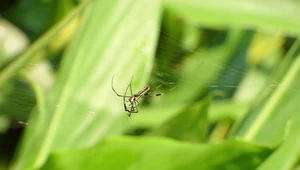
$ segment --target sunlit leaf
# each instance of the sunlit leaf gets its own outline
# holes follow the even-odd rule
[[[204,145],[177,142],[169,139],[159,138],[136,138],[121,137],[108,139],[94,147],[82,150],[59,151],[52,154],[42,170],[48,170],[52,169],[63,170],[71,169],[75,170],[86,169],[92,170],[101,169],[122,169],[143,170],[167,170],[187,170],[212,170],[227,169],[233,170],[254,169],[269,155],[270,150],[257,145],[237,140],[231,140],[222,144],[216,145]]]
[[[34,112],[30,121],[21,147],[16,159],[13,164],[12,169],[36,169],[42,166],[46,160],[49,153],[56,149],[88,147],[96,143],[105,136],[122,132],[125,123],[128,118],[123,108],[122,98],[118,98],[111,89],[111,78],[115,73],[115,87],[122,94],[124,89],[128,84],[131,77],[135,74],[133,85],[138,87],[147,80],[149,72],[152,66],[155,45],[158,31],[160,14],[160,5],[159,1],[149,1],[145,0],[139,1],[132,0],[128,1],[118,0],[120,1],[92,1],[87,5],[83,19],[78,32],[71,45],[67,50],[59,72],[58,78],[54,88],[46,98],[44,102],[40,101],[38,112]],[[143,10],[146,5],[148,10]],[[42,100],[42,95],[38,100]]]
[[[282,144],[258,169],[259,170],[266,170],[273,169],[288,170],[292,168],[297,162],[299,158],[300,150],[300,115],[298,114],[294,114],[291,118],[289,122],[288,133],[287,137],[284,140]]]
[[[300,79],[299,75],[300,69],[300,57],[292,58],[294,57],[289,57],[285,59],[288,61],[288,65],[284,65],[285,63],[282,64],[282,68],[275,77],[275,83],[271,84],[266,91],[262,94],[261,99],[257,101],[254,109],[249,112],[247,116],[238,129],[235,135],[240,135],[244,137],[249,140],[253,140],[269,145],[275,146],[280,143],[285,135],[285,132],[288,120],[292,117],[293,114],[297,114],[300,110],[298,102],[300,99],[299,91],[300,83]]]
[[[300,11],[299,3],[295,1],[261,0],[263,1],[241,0],[236,1],[228,0],[165,0],[165,3],[168,8],[176,13],[189,22],[199,25],[203,25],[215,27],[221,27],[226,28],[230,27],[249,28],[254,28],[284,32],[290,34],[299,35],[300,31],[299,32],[300,24],[298,21],[300,20],[299,10]]]

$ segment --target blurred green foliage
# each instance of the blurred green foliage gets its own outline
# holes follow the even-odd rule
[[[25,0],[10,2],[1,6],[0,32],[0,169],[22,170],[27,169],[59,169],[63,170],[76,169],[224,169],[258,169],[265,170],[274,169],[289,170],[299,167],[300,144],[300,108],[298,104],[300,97],[300,45],[299,34],[300,4],[294,1],[204,0],[115,0],[111,1],[99,0],[86,0],[77,3],[71,0],[60,1]],[[132,77],[132,89],[134,94],[147,85],[151,86],[151,95],[165,94],[159,97],[146,97],[141,99],[137,114],[127,117],[122,97],[118,97],[111,88],[111,80],[114,74],[114,88],[122,95],[133,95],[126,91]],[[23,135],[15,134],[17,126],[23,126]]]

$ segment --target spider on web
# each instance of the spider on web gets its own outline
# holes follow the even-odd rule
[[[132,81],[134,76],[132,76],[131,80],[126,89],[124,95],[119,94],[114,88],[113,85],[114,76],[112,77],[111,86],[112,90],[114,91],[116,95],[123,98],[123,100],[124,110],[128,112],[128,116],[130,117],[132,112],[133,113],[138,113],[139,100],[142,98],[147,97],[161,96],[165,94],[166,93],[158,93],[154,95],[150,95],[152,92],[156,90],[162,86],[162,84],[161,84],[158,86],[152,91],[150,91],[150,86],[146,86],[141,90],[136,93],[133,93],[132,90]],[[127,95],[128,88],[130,91],[130,96]],[[168,91],[170,91],[176,88],[174,86],[173,88]]]

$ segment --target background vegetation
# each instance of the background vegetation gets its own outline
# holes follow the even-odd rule
[[[58,1],[25,0],[1,2],[0,15],[0,169],[22,170],[27,169],[59,169],[64,170],[75,169],[163,169],[207,170],[218,169],[239,169],[282,170],[299,169],[300,141],[300,75],[300,61],[299,52],[300,42],[297,38],[300,33],[300,5],[297,1],[200,0],[89,0],[78,2],[72,0]],[[128,117],[123,106],[123,99],[115,95],[111,88],[111,80],[114,74],[114,88],[123,95],[133,75],[132,89],[135,93],[147,85],[156,90],[151,93],[167,93],[162,96],[142,99],[138,114]]]

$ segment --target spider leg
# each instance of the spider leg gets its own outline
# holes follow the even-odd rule
[[[124,110],[129,113],[127,113],[129,117],[130,117],[132,113],[138,113],[138,109],[139,103],[137,100],[136,95],[133,94],[132,89],[132,81],[134,76],[132,76],[131,80],[126,89],[124,95],[118,94],[114,88],[113,85],[114,76],[116,75],[113,75],[111,83],[111,87],[113,91],[114,91],[117,96],[122,97],[123,97],[123,100]],[[129,88],[131,96],[127,96],[127,92]],[[129,102],[129,104],[128,104],[125,102]],[[128,98],[127,100],[125,99]]]
[[[136,104],[137,100],[135,103],[135,108],[136,110],[131,113],[138,113],[138,107],[137,106],[139,105]]]
[[[157,96],[161,96],[175,89],[176,87],[176,86],[172,88],[168,91],[164,93],[158,93],[153,95],[149,95],[156,90],[160,87],[161,87],[162,84],[160,85],[152,91],[148,93],[143,96],[142,97],[142,98],[151,97]]]
[[[129,112],[127,113],[128,117],[130,117],[132,112],[133,111],[131,111],[126,108],[125,111]]]
[[[121,95],[117,93],[113,86],[113,82],[114,78],[115,75],[113,75],[111,82],[111,87],[113,91],[114,91],[117,96],[122,97],[130,97],[132,96]]]
[[[138,113],[138,108],[139,102],[136,100],[134,100],[134,107],[131,108],[133,108],[132,113]],[[135,110],[134,111],[134,109],[135,109]]]
[[[156,88],[151,91],[150,91],[146,94],[144,95],[149,95],[156,90],[160,88],[163,84],[160,84],[160,85],[156,87]]]
[[[138,108],[139,102],[136,100],[134,100],[134,101],[130,103],[130,107],[131,105],[130,109],[130,111],[127,107],[126,110],[128,113],[129,118],[130,117],[132,113],[138,113]]]
[[[130,84],[130,88],[131,96],[133,96],[132,87],[131,85],[134,75],[132,76],[129,86]]]
[[[131,108],[129,112],[128,110],[129,115],[128,113],[129,118],[131,115],[131,113],[135,113],[136,104],[135,103],[136,100],[134,98],[134,102],[131,101],[128,102],[130,102],[129,106],[131,106]],[[132,82],[134,75],[133,75],[129,84],[126,90],[125,96],[126,95],[128,88],[129,87],[131,95],[132,97],[133,95],[132,88],[132,84],[131,86]],[[133,102],[135,105],[134,107]]]
[[[127,111],[128,111],[126,104],[124,102],[124,110]]]
[[[127,108],[126,102],[125,104],[124,102],[124,107],[125,111],[129,112],[126,114],[130,117],[132,112],[134,111],[134,108],[132,104],[130,103]],[[129,107],[130,107],[130,109],[128,108]]]
[[[128,97],[126,96],[129,86],[131,86],[131,84],[129,84],[126,89],[125,93],[123,97],[123,101],[124,105],[126,105],[126,101],[125,97]],[[130,95],[129,98],[131,97]]]
[[[131,110],[128,109],[129,106],[130,108],[131,104],[127,105],[126,106],[126,102],[129,102],[127,101],[125,102],[124,103],[124,110],[128,112],[129,112],[129,117],[131,113]]]
[[[129,117],[130,117],[132,113],[138,113],[138,111],[137,107],[132,106],[130,109],[130,110],[125,106],[126,107],[125,111],[129,112],[127,113]]]

